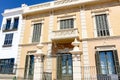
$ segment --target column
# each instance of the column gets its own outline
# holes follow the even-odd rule
[[[73,80],[81,80],[81,69],[80,58],[80,54],[74,54],[72,55],[73,63]]]
[[[81,80],[81,66],[80,62],[81,64],[80,60],[81,50],[80,51],[79,46],[80,42],[78,41],[77,40],[76,38],[73,43],[72,41],[72,44],[74,47],[72,51],[69,52],[72,53],[73,63],[73,80]]]
[[[32,80],[42,80],[43,71],[44,67],[43,69],[44,65],[43,64],[44,59],[44,55],[42,51],[43,46],[44,45],[40,44],[38,45],[37,46],[38,50],[37,51],[34,55],[34,60],[35,58],[34,65],[34,79]]]
[[[35,55],[34,58],[35,59],[34,66],[34,80],[42,80],[43,70],[43,55]]]
[[[84,69],[84,78],[88,78],[88,80],[90,76],[90,72],[87,68],[89,65],[89,60],[88,47],[88,42],[86,41],[82,41],[83,53]],[[87,31],[86,27],[87,29],[86,22],[86,16],[84,7],[85,6],[81,7],[80,12],[81,23],[82,31],[82,39],[88,38]]]
[[[46,68],[46,72],[52,73],[52,59],[51,55],[52,57],[51,52],[52,44],[50,44],[52,43],[48,44],[48,49],[47,54],[46,58],[47,57],[46,61],[47,67]]]
[[[48,43],[47,57],[46,61],[47,67],[46,68],[46,72],[52,73],[52,59],[51,55],[52,57],[51,51],[52,53],[52,43]],[[51,42],[51,38],[53,33],[52,34],[54,23],[54,12],[52,11],[50,11],[49,21],[49,25],[48,32],[49,33],[48,36],[48,41]],[[52,3],[51,3],[52,5],[54,4]]]

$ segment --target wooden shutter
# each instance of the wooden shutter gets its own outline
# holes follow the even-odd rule
[[[62,56],[63,55],[59,54],[57,56],[57,80],[63,80],[61,79],[62,77]]]
[[[115,68],[117,75],[118,73],[120,77],[120,70],[119,61],[118,57],[117,50],[113,50],[113,55],[115,64]]]
[[[40,41],[41,31],[42,24],[40,23],[36,24],[34,24],[33,34],[32,41],[33,42],[39,42]]]
[[[100,67],[101,69],[100,64],[100,60],[99,55],[99,51],[96,51],[95,56],[96,66],[97,74],[100,74],[101,72],[101,70]]]
[[[108,25],[107,16],[106,14],[99,14],[101,15],[96,15],[95,18],[96,22],[97,34],[99,36],[109,36],[110,34],[109,33],[109,29]]]
[[[25,69],[24,74],[25,72],[24,76],[26,79],[27,73],[28,68],[27,70],[28,65],[28,61],[29,57],[30,56],[26,55],[25,64]]]

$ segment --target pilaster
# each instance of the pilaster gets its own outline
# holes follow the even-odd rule
[[[80,60],[80,54],[74,54],[72,55],[73,63],[73,80],[81,80],[81,68],[80,65],[81,67]]]
[[[43,55],[35,55],[34,58],[35,59],[34,64],[34,80],[42,80],[43,70],[43,57],[44,59]]]
[[[38,50],[37,51],[34,55],[34,61],[35,59],[34,64],[34,79],[32,80],[42,80],[42,78],[44,67],[43,63],[44,59],[44,55],[42,51],[43,46],[44,45],[40,44],[38,45],[37,46]]]

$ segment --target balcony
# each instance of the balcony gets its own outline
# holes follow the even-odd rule
[[[13,31],[17,30],[18,26],[18,24],[13,23],[9,24],[11,25],[3,24],[2,28],[3,32],[12,31]]]
[[[79,37],[79,33],[77,28],[72,28],[74,29],[69,29],[61,30],[53,31],[52,41],[53,40],[60,40],[69,39],[73,39]]]

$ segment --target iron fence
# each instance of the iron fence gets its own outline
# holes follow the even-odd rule
[[[112,74],[98,74],[97,72],[97,68],[94,66],[84,66],[80,67],[80,73],[74,72],[73,71],[73,76],[71,76],[74,78],[70,79],[71,78],[61,78],[61,80],[73,80],[73,79],[76,80],[120,80],[120,73]],[[17,68],[15,64],[13,67],[14,68],[8,67],[4,67],[0,68],[0,80],[35,80],[33,79],[34,77],[34,69],[32,69],[26,68],[28,69],[22,68]],[[43,73],[41,73],[42,75],[42,80],[58,80],[57,77],[57,69],[52,69],[50,70],[44,69]],[[75,74],[80,74],[80,76],[78,77],[73,77],[74,75]],[[51,71],[52,72],[47,72],[47,71]],[[17,71],[19,74],[16,74]],[[120,68],[119,66],[118,71]]]

